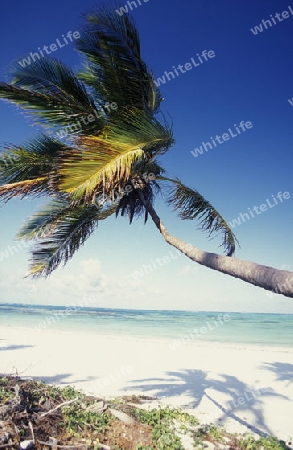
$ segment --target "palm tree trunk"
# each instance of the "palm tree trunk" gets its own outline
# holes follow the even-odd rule
[[[207,252],[199,249],[171,235],[166,228],[150,203],[145,201],[144,197],[140,189],[138,189],[140,197],[153,221],[167,243],[179,250],[190,259],[204,266],[239,279],[272,292],[293,298],[293,272],[283,270],[279,270],[268,266],[260,265],[256,263],[235,258]]]

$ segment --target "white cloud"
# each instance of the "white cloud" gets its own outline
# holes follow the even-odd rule
[[[80,261],[77,267],[69,269],[64,268],[63,271],[55,271],[48,280],[43,280],[41,281],[47,283],[50,288],[59,290],[57,292],[68,292],[72,296],[91,295],[97,293],[105,292],[109,283],[108,277],[103,273],[100,262],[97,260],[92,258],[90,259]]]
[[[12,302],[47,304],[72,304],[74,299],[81,298],[84,296],[101,293],[105,293],[109,284],[108,277],[103,273],[100,262],[94,259],[83,260],[69,269],[69,267],[59,269],[46,279],[41,279],[23,278],[23,270],[12,271],[7,267],[1,271],[1,279],[0,286],[4,301],[9,298]]]
[[[106,274],[100,261],[93,258],[77,261],[52,273],[51,277],[38,279],[26,278],[23,277],[24,270],[12,271],[7,267],[3,270],[0,283],[3,301],[32,304],[44,304],[72,306],[74,305],[98,307],[129,308],[154,308],[158,307],[159,300],[168,296],[165,290],[149,284],[149,280],[135,280],[130,276]],[[86,299],[90,297],[92,300],[88,304]]]

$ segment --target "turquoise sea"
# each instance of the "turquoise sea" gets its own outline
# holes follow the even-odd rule
[[[141,338],[168,339],[175,341],[198,342],[217,342],[235,344],[246,344],[264,346],[293,347],[293,315],[275,314],[237,313],[204,312],[141,310],[111,309],[102,308],[80,307],[45,306],[37,305],[9,304],[1,303],[0,308],[0,334],[2,326],[9,326],[22,327],[34,329],[37,333],[43,330],[50,330],[77,331],[85,333],[93,333],[105,335],[117,335]]]

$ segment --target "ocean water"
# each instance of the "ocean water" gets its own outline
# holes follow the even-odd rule
[[[1,303],[0,308],[0,339],[1,337],[1,326],[10,326],[30,328],[38,332],[45,330],[79,331],[85,333],[94,333],[103,335],[130,336],[140,338],[168,339],[177,342],[217,342],[235,344],[245,344],[263,346],[293,347],[293,315],[274,314],[199,312],[177,311],[151,311],[77,307],[73,309],[72,307],[11,304]]]

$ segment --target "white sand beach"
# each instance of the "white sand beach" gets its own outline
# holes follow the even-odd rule
[[[176,350],[172,349],[168,340],[150,340],[118,336],[101,336],[94,334],[48,330],[38,331],[31,329],[1,326],[0,341],[0,373],[9,374],[17,373],[23,377],[33,377],[49,383],[61,385],[72,385],[89,393],[104,397],[109,397],[133,394],[138,395],[157,396],[161,403],[183,407],[197,416],[201,422],[222,425],[230,432],[261,432],[273,435],[289,442],[293,437],[293,350],[287,348],[243,346],[237,345],[196,343],[192,342],[184,344]]]

